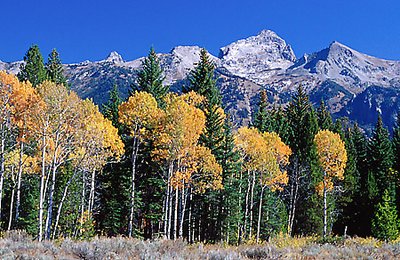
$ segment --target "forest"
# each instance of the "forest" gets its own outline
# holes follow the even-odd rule
[[[335,236],[373,237],[383,241],[397,240],[399,233],[398,206],[400,202],[400,115],[394,129],[387,129],[379,116],[371,136],[367,136],[357,123],[344,118],[332,118],[323,100],[318,104],[312,104],[304,88],[300,84],[287,105],[269,104],[266,90],[261,91],[258,105],[249,126],[236,126],[224,109],[214,73],[214,65],[204,48],[181,93],[172,93],[164,83],[163,71],[154,49],[150,49],[127,99],[121,99],[116,84],[110,94],[110,100],[99,108],[89,99],[83,100],[74,93],[63,73],[63,67],[58,53],[54,48],[45,63],[38,47],[34,45],[27,52],[17,76],[1,71],[0,76],[0,226],[2,231],[23,230],[38,241],[66,238],[83,240],[98,236],[123,236],[141,239],[181,239],[190,243],[201,242],[209,244],[222,243],[237,245],[252,241],[256,244],[272,240],[278,236],[317,236],[326,239]]]

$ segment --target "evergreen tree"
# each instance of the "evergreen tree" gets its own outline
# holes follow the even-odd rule
[[[159,168],[153,159],[151,153],[154,147],[152,141],[148,140],[145,144],[140,145],[138,153],[140,158],[137,163],[138,173],[141,175],[136,178],[140,180],[136,185],[138,188],[138,200],[134,205],[141,205],[140,207],[136,206],[138,212],[140,213],[137,221],[143,220],[141,232],[145,238],[153,238],[154,233],[159,232],[158,228],[158,224],[161,220],[162,208],[163,181],[161,175],[153,173],[159,173],[164,170]],[[156,100],[159,107],[164,108],[164,98],[169,91],[169,86],[163,84],[165,77],[156,53],[153,48],[151,48],[148,55],[142,62],[142,68],[138,73],[137,83],[131,87],[133,91],[144,91],[150,93]],[[132,146],[132,140],[125,140],[126,147]],[[126,153],[132,153],[128,148]]]
[[[200,107],[206,115],[206,123],[205,130],[200,137],[200,144],[210,149],[219,164],[222,164],[224,153],[223,143],[224,139],[224,113],[221,107],[221,95],[216,83],[214,72],[215,67],[206,50],[202,49],[200,52],[200,59],[193,70],[190,72],[189,79],[190,85],[182,90],[185,92],[193,91],[205,97],[205,102]],[[200,196],[194,196],[194,200],[202,200],[194,203],[200,207],[200,212],[203,223],[202,228],[202,233],[205,240],[212,241],[222,240],[222,226],[224,221],[223,207],[223,195],[221,191],[211,191],[211,190]],[[226,184],[227,179],[223,179],[223,185]]]
[[[289,144],[293,152],[293,157],[298,157],[300,162],[307,162],[308,154],[309,156],[310,147],[313,146],[313,139],[318,130],[318,126],[313,109],[308,96],[302,86],[300,85],[297,89],[296,93],[293,97],[286,110],[286,115],[288,120],[288,124],[290,129],[288,137]]]
[[[190,73],[189,78],[189,82],[190,82],[189,86],[183,88],[183,92],[185,93],[193,91],[205,97],[210,105],[214,105],[221,106],[221,98],[219,90],[216,86],[216,82],[214,74],[215,66],[208,54],[206,49],[202,48],[200,52],[200,59],[196,66]]]
[[[326,106],[323,100],[321,100],[320,105],[317,110],[318,122],[319,128],[322,130],[331,130],[333,124],[331,115]]]
[[[316,171],[320,171],[313,141],[314,137],[318,130],[318,124],[316,114],[303,87],[300,85],[288,106],[285,112],[288,124],[288,133],[287,142],[292,150],[292,156],[290,157],[289,176],[289,184],[286,188],[286,192],[288,200],[287,202],[289,211],[288,230],[290,235],[296,227],[297,232],[305,232],[307,226],[309,226],[310,214],[314,214],[307,211],[314,209],[315,204],[311,207],[306,202],[306,198],[310,198],[310,194],[315,194],[312,183],[313,176],[320,176],[320,174],[311,174]],[[321,216],[317,211],[314,216]],[[298,227],[293,226],[297,221]],[[304,201],[300,205],[299,201]]]
[[[276,107],[276,106],[271,110],[270,114],[271,120],[270,119],[271,125],[271,131],[278,133],[279,135],[285,143],[288,143],[288,141],[290,130],[289,123],[284,111],[281,106]]]
[[[339,195],[337,199],[337,205],[339,213],[339,217],[337,223],[335,223],[335,233],[341,234],[347,228],[347,234],[351,235],[355,235],[359,232],[360,214],[360,207],[359,200],[356,199],[360,197],[360,173],[357,167],[357,153],[353,138],[351,129],[347,129],[344,134],[344,138],[347,155],[347,162],[344,174],[344,178],[342,188],[343,188]]]
[[[160,65],[160,62],[158,58],[156,53],[153,48],[151,48],[147,57],[143,60],[142,65],[142,69],[138,73],[137,84],[133,85],[132,88],[133,91],[144,91],[149,93],[153,95],[159,105],[162,105],[164,96],[169,92],[169,86],[163,84],[165,77],[163,75],[163,71]]]
[[[349,228],[349,234],[356,234],[360,236],[367,236],[371,235],[371,219],[373,215],[373,211],[371,206],[371,202],[369,198],[368,187],[368,174],[367,141],[366,137],[356,123],[352,127],[350,135],[351,137],[351,142],[353,143],[355,154],[355,162],[356,170],[358,173],[359,179],[358,184],[359,188],[359,192],[355,192],[354,202],[354,206],[353,210],[352,215],[353,222],[357,224]]]
[[[395,126],[393,130],[393,140],[392,138],[394,156],[395,160],[394,165],[393,167],[398,177],[400,173],[400,113],[398,113],[396,122]],[[396,199],[397,205],[400,205],[400,180],[397,180],[396,191]]]
[[[385,241],[397,239],[399,234],[398,227],[398,221],[396,205],[393,199],[393,195],[391,195],[389,190],[386,189],[384,192],[381,200],[376,207],[375,215],[372,221],[372,231],[373,235],[377,238]]]
[[[394,168],[399,174],[400,172],[400,111],[397,115],[396,125],[395,126],[393,130],[393,144],[395,163]]]
[[[129,192],[130,188],[129,183],[130,161],[129,161],[131,150],[126,150],[124,159],[117,163],[109,164],[104,167],[102,173],[99,177],[100,188],[98,189],[100,202],[99,213],[95,216],[97,227],[109,236],[115,236],[124,233],[124,229],[125,225],[128,221],[127,217],[129,214]],[[106,118],[110,120],[114,126],[119,130],[119,134],[126,137],[126,130],[119,121],[118,108],[122,101],[117,84],[113,84],[113,89],[109,93],[109,99],[106,103],[102,105],[102,112]],[[130,141],[125,138],[124,142],[127,148],[131,147]],[[119,189],[115,189],[116,186],[120,187]]]
[[[240,156],[235,147],[234,139],[231,130],[231,124],[227,118],[224,124],[224,138],[222,144],[223,151],[221,155],[221,160],[220,160],[223,171],[223,177],[224,189],[222,192],[222,198],[221,215],[219,219],[222,229],[221,233],[227,243],[239,243],[239,236],[238,232],[243,214],[241,206],[241,201],[243,201],[244,193],[240,193],[239,187],[243,185],[242,181],[239,176],[241,171]]]
[[[45,66],[46,70],[47,79],[57,84],[61,84],[65,86],[67,86],[67,82],[65,77],[63,73],[64,73],[64,71],[63,66],[59,57],[59,53],[54,48],[51,53],[49,55],[48,60]]]
[[[105,117],[109,119],[113,124],[113,125],[119,129],[121,128],[120,124],[118,120],[119,116],[118,115],[118,106],[122,103],[122,99],[121,99],[117,84],[113,84],[113,88],[109,93],[109,99],[106,103],[102,105],[102,111]]]
[[[370,198],[377,202],[377,199],[381,198],[385,189],[394,189],[394,177],[392,168],[394,160],[394,156],[391,143],[389,138],[389,134],[388,130],[384,127],[381,116],[379,115],[377,123],[372,136],[368,144],[368,154],[369,170],[368,187]]]
[[[260,132],[264,132],[269,131],[269,119],[268,121],[269,114],[267,109],[268,103],[267,98],[267,94],[265,90],[260,91],[260,100],[258,104],[258,110],[254,117],[253,126],[259,130]]]
[[[29,49],[24,57],[24,63],[20,67],[20,71],[18,74],[18,79],[21,81],[28,81],[35,87],[46,79],[46,71],[44,65],[43,58],[37,45],[32,45]]]

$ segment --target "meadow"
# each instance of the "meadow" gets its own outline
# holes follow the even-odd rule
[[[7,259],[398,259],[400,255],[400,240],[393,241],[388,243],[382,242],[373,238],[347,238],[335,237],[323,241],[317,237],[299,237],[293,238],[282,235],[260,244],[249,243],[236,246],[217,244],[210,245],[201,243],[189,244],[181,240],[157,240],[147,241],[121,237],[109,238],[97,237],[87,241],[64,239],[49,241],[37,242],[21,231],[13,231],[4,234],[0,242],[0,259]]]

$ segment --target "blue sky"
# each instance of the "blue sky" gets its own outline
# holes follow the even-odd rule
[[[38,44],[45,58],[54,46],[60,52],[63,62],[77,62],[85,60],[101,60],[111,51],[117,50],[127,61],[146,55],[150,46],[154,46],[157,52],[168,52],[176,45],[198,45],[206,48],[217,56],[219,48],[239,39],[254,35],[263,29],[272,29],[290,44],[299,58],[302,54],[319,50],[328,46],[331,41],[336,40],[364,53],[383,58],[400,60],[400,1],[388,0],[375,1],[371,0],[337,0],[333,1],[321,0],[249,0],[245,1],[233,0],[201,0],[197,1],[183,0],[115,0],[111,1],[99,0],[28,0],[24,1],[2,1],[0,16],[1,31],[0,42],[0,60],[13,61],[22,59],[29,46],[34,43]]]

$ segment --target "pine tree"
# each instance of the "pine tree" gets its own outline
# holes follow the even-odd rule
[[[28,81],[35,87],[46,79],[46,71],[44,65],[43,58],[37,45],[32,45],[29,49],[24,57],[24,63],[20,67],[20,71],[18,74],[18,79],[21,81]]]
[[[394,151],[395,161],[394,169],[399,173],[400,173],[400,111],[397,115],[396,125],[395,126],[393,130],[393,147]]]
[[[253,126],[259,130],[260,132],[264,132],[269,131],[269,119],[268,121],[269,114],[267,109],[268,103],[267,98],[267,94],[265,90],[260,91],[260,100],[258,104],[258,110],[254,117],[254,119]]]
[[[395,161],[393,167],[398,176],[399,176],[400,172],[400,111],[397,115],[397,118],[395,126],[393,130],[393,140],[392,138],[393,149]],[[398,182],[397,181],[396,190],[396,201],[397,205],[400,205],[400,183]]]
[[[113,125],[119,129],[120,129],[121,125],[118,120],[118,108],[121,103],[122,103],[122,99],[121,99],[117,84],[113,84],[113,88],[109,93],[109,99],[106,103],[102,105],[102,111],[105,117],[109,119],[113,124]]]
[[[368,187],[370,198],[375,201],[382,196],[385,189],[390,189],[394,188],[394,184],[392,167],[394,160],[394,156],[391,143],[389,138],[389,134],[388,130],[384,127],[381,116],[379,115],[377,123],[372,136],[368,144],[369,179]]]
[[[153,95],[159,105],[163,105],[163,99],[169,90],[169,86],[163,84],[165,77],[163,75],[163,71],[161,67],[160,62],[154,49],[155,48],[151,48],[147,57],[143,60],[142,65],[142,69],[138,73],[137,84],[133,85],[132,88],[133,91],[144,91],[149,93]],[[129,94],[132,95],[133,93]]]
[[[216,83],[214,72],[215,67],[206,50],[202,49],[200,52],[200,59],[193,70],[190,72],[189,79],[190,85],[182,90],[185,92],[193,91],[205,97],[205,102],[199,106],[206,115],[206,124],[204,132],[201,134],[199,142],[202,145],[210,149],[219,164],[222,164],[224,149],[223,150],[224,132],[224,113],[221,107],[221,95]],[[223,196],[221,191],[210,190],[201,196],[203,198],[198,203],[199,207],[205,210],[201,211],[201,218],[204,219],[203,231],[202,232],[206,239],[210,241],[222,240],[222,231],[221,226],[224,221],[223,210],[222,206],[223,202]],[[201,198],[195,195],[194,200]],[[216,210],[208,210],[213,207]],[[223,185],[227,184],[224,179]]]
[[[306,162],[310,148],[313,144],[313,139],[318,130],[318,127],[316,119],[315,112],[314,112],[308,96],[302,86],[300,85],[297,89],[296,93],[293,97],[286,110],[286,114],[290,130],[288,138],[289,144],[293,152],[293,156],[291,157],[297,156],[300,162]]]
[[[220,162],[223,170],[223,179],[224,189],[222,192],[222,205],[220,208],[221,212],[220,221],[222,235],[227,243],[239,243],[239,235],[238,231],[240,228],[241,219],[243,218],[243,212],[240,204],[244,196],[240,193],[240,189],[239,187],[243,185],[242,181],[239,176],[241,169],[240,156],[235,148],[234,139],[231,130],[231,122],[226,118],[224,125],[224,138],[222,144],[223,153],[222,151]]]
[[[153,143],[150,141],[145,144],[138,147],[141,159],[137,162],[138,171],[141,175],[137,177],[141,180],[138,186],[138,191],[141,196],[137,198],[141,200],[141,207],[137,207],[142,214],[142,218],[146,224],[142,230],[145,238],[152,238],[154,232],[158,232],[158,227],[157,222],[161,221],[162,207],[162,191],[159,191],[162,189],[163,181],[160,175],[154,176],[154,172],[159,172],[163,169],[158,168],[150,154],[154,148]],[[138,73],[137,83],[132,86],[132,90],[130,94],[132,96],[134,91],[144,91],[151,94],[157,102],[159,108],[164,108],[164,98],[169,91],[169,86],[163,84],[165,77],[163,74],[163,70],[154,48],[151,48],[148,55],[142,62],[142,68]],[[127,140],[126,144],[127,146],[129,141]],[[147,186],[151,184],[151,188]]]
[[[210,104],[221,106],[221,97],[219,93],[219,89],[216,86],[216,82],[214,74],[215,66],[208,54],[206,49],[202,48],[200,52],[200,59],[196,66],[190,73],[189,78],[189,82],[190,82],[189,86],[183,88],[183,92],[186,93],[190,91],[193,91],[205,97]]]
[[[337,205],[340,213],[339,218],[335,226],[337,233],[342,233],[346,228],[349,228],[347,234],[351,235],[355,235],[358,230],[360,215],[359,201],[357,199],[360,195],[360,173],[357,168],[357,153],[353,139],[351,129],[347,129],[344,135],[344,139],[346,148],[348,161],[347,162],[344,174],[343,191],[340,195],[337,200]]]
[[[320,105],[317,110],[318,122],[319,128],[322,130],[332,130],[332,126],[333,124],[331,115],[326,106],[323,100],[321,100]]]
[[[293,153],[290,159],[291,163],[288,170],[289,176],[289,184],[286,189],[288,207],[289,211],[288,228],[289,235],[293,232],[295,222],[301,224],[296,228],[303,229],[309,225],[308,221],[311,213],[306,211],[315,208],[305,203],[297,203],[303,200],[315,191],[310,188],[313,174],[311,173],[320,171],[313,141],[314,137],[318,130],[318,124],[316,114],[303,87],[300,85],[288,106],[285,112],[287,118],[288,132],[287,142],[292,150]],[[316,217],[321,214],[315,213]],[[315,174],[317,177],[321,174]],[[304,233],[304,230],[299,231]]]
[[[64,71],[63,66],[59,57],[59,53],[54,48],[51,53],[49,55],[48,60],[45,66],[46,70],[47,79],[57,84],[61,84],[65,86],[67,86],[67,82],[65,77],[64,75]]]
[[[387,241],[397,239],[399,234],[398,227],[398,219],[396,205],[393,199],[393,195],[391,195],[389,190],[386,189],[383,194],[381,201],[377,204],[376,208],[375,215],[372,221],[372,232],[375,237],[382,240]]]
[[[358,173],[359,179],[358,183],[359,187],[359,192],[355,193],[354,202],[355,208],[354,206],[353,211],[352,218],[356,224],[352,227],[349,227],[349,234],[356,234],[360,236],[371,236],[371,219],[373,215],[373,211],[371,206],[371,202],[369,198],[368,185],[368,174],[367,141],[366,137],[355,122],[351,130],[351,141],[354,145],[356,170]]]

